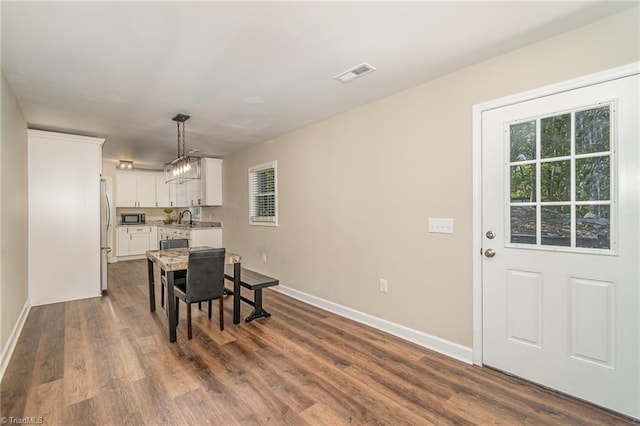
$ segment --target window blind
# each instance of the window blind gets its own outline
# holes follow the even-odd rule
[[[273,225],[277,224],[277,208],[276,161],[271,162],[255,166],[249,168],[249,206],[250,224],[256,224]]]

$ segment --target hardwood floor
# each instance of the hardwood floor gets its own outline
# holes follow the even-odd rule
[[[0,417],[41,417],[45,424],[243,424],[340,425],[345,424],[420,425],[522,424],[587,425],[636,424],[624,418],[489,369],[467,365],[266,289],[265,305],[273,317],[233,326],[231,319],[231,300],[225,303],[226,329],[220,333],[216,319],[208,320],[205,311],[193,310],[193,341],[186,340],[186,320],[181,316],[176,344],[168,343],[164,310],[149,313],[146,284],[146,261],[129,261],[109,265],[110,289],[105,297],[32,308],[0,388],[1,394]],[[250,310],[243,304],[243,319]]]

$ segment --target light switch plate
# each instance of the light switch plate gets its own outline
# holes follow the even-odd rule
[[[454,231],[454,220],[451,218],[428,218],[428,231],[431,233],[448,233],[452,234]]]

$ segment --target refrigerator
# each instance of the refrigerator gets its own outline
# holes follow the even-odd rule
[[[110,196],[111,184],[111,179],[105,178],[101,178],[100,183],[100,269],[100,281],[101,291],[107,290],[108,284],[107,266],[109,254],[111,251],[112,219],[112,205]]]

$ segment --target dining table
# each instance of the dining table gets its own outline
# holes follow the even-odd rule
[[[167,303],[168,333],[170,342],[175,342],[176,338],[177,316],[175,315],[177,307],[176,304],[174,286],[174,279],[176,271],[183,271],[188,270],[189,253],[201,250],[211,249],[213,247],[203,246],[196,247],[176,248],[160,250],[150,250],[146,251],[146,255],[148,263],[149,306],[151,312],[155,312],[156,308],[155,295],[155,273],[156,267],[165,272],[167,287]],[[225,264],[233,264],[234,268],[233,303],[233,324],[240,324],[240,316],[241,256],[226,250],[225,255]]]

